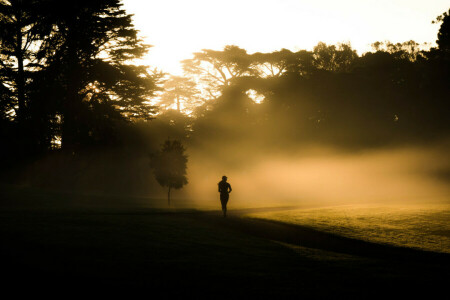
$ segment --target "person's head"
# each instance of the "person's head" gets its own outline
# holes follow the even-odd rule
[[[222,176],[222,181],[227,181],[227,176],[223,175],[225,176]]]

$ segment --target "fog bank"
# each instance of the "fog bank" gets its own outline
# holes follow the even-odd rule
[[[312,147],[284,154],[261,154],[256,151],[244,153],[244,149],[227,150],[223,152],[225,159],[212,160],[206,153],[191,152],[189,164],[189,184],[185,189],[187,196],[198,204],[207,207],[218,205],[217,184],[222,175],[227,175],[233,189],[229,204],[230,208],[293,205],[332,205],[347,204],[392,203],[396,204],[450,202],[450,190],[448,176],[450,168],[450,162],[446,151],[447,147],[438,146],[434,147],[409,147],[366,151],[354,153],[345,153],[330,148]]]

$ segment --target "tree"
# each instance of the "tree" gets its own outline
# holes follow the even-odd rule
[[[438,45],[439,49],[445,51],[449,51],[450,49],[450,10],[449,8],[448,12],[445,12],[441,15],[437,17],[435,21],[432,22],[435,23],[441,23],[441,25],[438,34],[438,38],[436,42]]]
[[[381,51],[393,54],[396,59],[406,59],[412,61],[416,61],[422,54],[423,49],[427,48],[427,43],[420,44],[412,40],[401,43],[392,43],[388,41],[384,42],[377,41],[377,42],[371,44],[372,48],[377,52]]]
[[[48,149],[53,136],[49,129],[56,116],[55,112],[49,119],[47,112],[49,101],[40,101],[34,98],[35,88],[40,87],[35,80],[40,77],[46,59],[39,54],[46,46],[46,41],[51,31],[52,25],[49,21],[48,9],[50,0],[0,0],[0,116],[8,132],[5,136],[6,130],[2,130],[2,140],[11,140],[10,135],[15,140],[8,143],[4,146],[9,148],[6,152],[14,154],[7,160],[10,162],[15,160],[10,158],[30,158]],[[52,77],[49,81],[55,81],[56,77]],[[39,100],[47,100],[47,96]]]
[[[176,109],[180,114],[182,110],[187,110],[191,111],[197,106],[199,101],[198,97],[199,91],[196,86],[195,82],[185,77],[177,76],[172,75],[164,84],[164,92],[161,97],[161,104],[168,108],[174,104],[176,105]]]
[[[185,60],[182,62],[184,71],[185,73],[197,78],[199,82],[207,87],[206,90],[211,98],[217,98],[225,87],[229,86],[234,79],[247,75],[255,74],[255,70],[251,69],[252,63],[251,56],[247,54],[246,50],[233,45],[224,46],[224,51],[218,51],[207,49],[202,50],[202,52],[194,53],[194,58]]]
[[[296,63],[296,59],[295,54],[290,51],[291,50],[283,49],[279,51],[275,51],[271,53],[254,53],[251,58],[256,62],[255,67],[260,77],[279,77],[283,74],[288,70],[290,66]]]
[[[281,49],[280,51],[276,51],[269,53],[260,53],[258,52],[251,55],[252,63],[251,65],[257,75],[262,78],[275,77],[280,77],[287,73],[295,73],[304,76],[310,73],[314,70],[313,62],[314,60],[313,53],[305,50],[302,50],[294,53],[286,49]]]
[[[54,4],[49,14],[53,24],[53,30],[46,42],[47,46],[41,54],[47,58],[46,72],[53,73],[58,80],[56,89],[62,89],[61,99],[53,99],[61,104],[58,112],[61,116],[61,128],[62,148],[73,152],[80,146],[91,143],[102,136],[101,132],[113,126],[114,121],[127,121],[137,119],[150,119],[155,110],[148,102],[156,88],[155,79],[146,66],[133,65],[132,61],[143,56],[149,48],[137,35],[137,31],[133,26],[131,16],[121,8],[122,4],[116,0],[75,1],[69,3],[51,0]]]
[[[25,142],[17,148],[50,150],[52,140],[60,139],[62,148],[72,153],[83,146],[110,142],[118,123],[140,119],[151,119],[156,110],[149,102],[157,88],[158,76],[148,70],[147,66],[136,65],[133,61],[146,53],[150,46],[143,43],[132,23],[131,15],[127,14],[119,0],[83,0],[68,2],[53,0],[0,0],[0,118],[6,122],[12,122],[17,138]]]
[[[329,46],[322,42],[320,42],[313,49],[314,54],[315,64],[317,68],[335,72],[348,72],[352,63],[356,60],[358,56],[355,50],[353,50],[349,44],[341,43],[338,44],[337,47],[334,45],[329,45]]]
[[[170,207],[170,194],[172,188],[179,189],[189,182],[188,181],[186,176],[187,162],[187,155],[184,154],[185,150],[180,141],[167,139],[162,146],[159,152],[151,158],[151,167],[153,168],[155,177],[158,183],[163,187],[168,187],[168,204]]]
[[[42,15],[42,11],[44,6],[41,2],[34,0],[0,0],[0,56],[1,88],[8,89],[10,94],[8,106],[6,104],[7,111],[2,111],[2,117],[8,117],[13,119],[22,125],[25,118],[28,99],[26,89],[31,77],[31,73],[37,69],[37,53],[48,30]]]

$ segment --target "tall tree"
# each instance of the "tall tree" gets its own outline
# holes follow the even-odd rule
[[[26,110],[28,99],[26,89],[31,77],[30,73],[36,69],[36,52],[41,45],[46,32],[42,16],[42,3],[35,0],[0,0],[0,72],[2,89],[9,89],[9,103],[5,106],[6,110],[3,114],[7,113],[10,118],[15,119],[18,123],[22,123],[25,118]]]
[[[199,94],[196,83],[188,78],[180,76],[172,76],[163,84],[164,92],[161,97],[161,104],[166,107],[170,108],[169,107],[175,104],[176,105],[176,109],[179,113],[183,110],[187,110],[192,111],[195,106],[198,106],[199,102],[198,96]]]
[[[245,75],[255,74],[255,70],[251,68],[252,61],[246,50],[233,45],[224,46],[224,51],[220,51],[205,49],[200,52],[194,53],[194,58],[185,60],[183,62],[183,68],[186,74],[196,77],[201,84],[206,86],[206,90],[211,98],[215,98],[219,96],[224,87],[229,86],[233,80]]]
[[[441,23],[441,25],[438,34],[438,38],[436,42],[437,43],[440,50],[443,50],[449,52],[450,50],[450,8],[448,11],[437,17],[435,21],[432,22],[435,23]]]
[[[156,88],[154,77],[145,66],[132,65],[133,60],[142,57],[147,51],[149,46],[143,43],[132,23],[131,15],[127,14],[121,7],[120,1],[114,0],[83,0],[68,3],[52,0],[54,5],[49,13],[53,19],[54,29],[47,43],[46,52],[42,54],[48,58],[48,64],[47,71],[55,73],[64,92],[62,96],[60,110],[62,122],[62,147],[72,151],[95,134],[96,125],[114,120],[149,119],[156,108],[148,103]]]

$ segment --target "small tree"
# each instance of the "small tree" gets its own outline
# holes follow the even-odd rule
[[[154,171],[154,174],[157,181],[162,187],[168,187],[168,204],[170,207],[170,193],[172,188],[179,189],[189,182],[188,181],[186,176],[187,162],[187,155],[184,154],[185,150],[180,141],[167,139],[164,143],[158,153],[152,157],[151,164]]]

